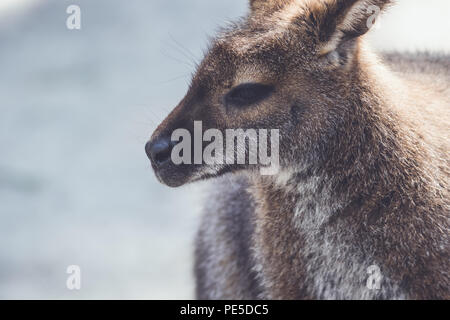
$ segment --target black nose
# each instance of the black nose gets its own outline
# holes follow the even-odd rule
[[[171,152],[174,144],[171,142],[170,138],[159,138],[153,141],[150,141],[146,144],[145,149],[147,155],[152,162],[157,165],[161,165],[169,160],[171,156]]]

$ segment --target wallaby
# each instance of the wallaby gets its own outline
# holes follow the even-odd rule
[[[173,187],[212,177],[222,176],[214,181],[197,239],[195,270],[197,299],[450,299],[449,196],[450,160],[449,156],[450,56],[431,54],[373,54],[362,37],[370,30],[373,5],[384,11],[392,2],[387,0],[251,0],[249,16],[225,30],[216,38],[198,69],[186,96],[157,129],[145,147],[159,181]],[[261,175],[257,165],[240,165],[174,164],[169,157],[176,143],[171,141],[171,133],[179,127],[191,132],[195,120],[202,121],[204,129],[215,128],[221,131],[231,128],[279,128],[279,146],[280,168],[276,175]],[[377,270],[376,286],[372,273]]]

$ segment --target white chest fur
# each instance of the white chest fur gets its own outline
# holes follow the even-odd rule
[[[291,197],[296,200],[294,207],[293,224],[304,240],[299,254],[306,267],[306,279],[308,294],[319,299],[374,299],[378,298],[399,299],[406,299],[397,284],[390,280],[388,276],[383,274],[382,263],[374,259],[374,250],[371,246],[370,241],[366,241],[355,235],[344,219],[333,219],[346,204],[346,200],[334,197],[333,192],[327,185],[323,177],[313,176],[304,179],[299,183],[290,179],[288,173],[284,173],[282,177],[277,180],[277,186],[286,188],[289,193],[295,192],[296,196]],[[372,280],[374,265],[381,270],[375,280],[379,280],[379,286],[367,284]]]

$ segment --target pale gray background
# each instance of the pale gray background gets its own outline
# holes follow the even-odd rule
[[[164,299],[193,298],[192,256],[194,236],[200,209],[203,184],[172,190],[157,183],[144,152],[144,145],[155,126],[182,97],[187,88],[190,75],[206,46],[208,36],[228,20],[241,16],[247,11],[247,0],[130,0],[126,1],[98,0],[64,1],[58,0],[0,0],[0,298],[18,299],[29,298],[104,298]],[[369,38],[376,49],[409,49],[450,50],[450,0],[399,0],[399,5],[385,16],[380,26]],[[82,11],[82,31],[70,31],[65,28],[66,9],[69,4],[79,4]],[[66,267],[71,264],[82,267],[82,288],[79,292],[66,290]]]

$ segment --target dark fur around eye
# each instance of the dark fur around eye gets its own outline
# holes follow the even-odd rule
[[[224,101],[227,106],[231,106],[242,107],[251,105],[260,102],[265,99],[269,97],[274,90],[274,86],[256,83],[246,83],[238,86],[232,89],[224,96]]]

